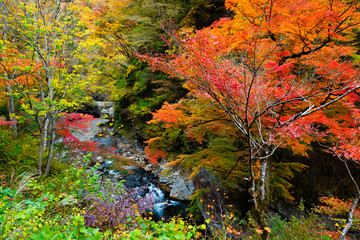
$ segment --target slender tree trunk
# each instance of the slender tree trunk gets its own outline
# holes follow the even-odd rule
[[[348,231],[351,227],[353,223],[354,213],[355,210],[360,198],[360,190],[359,186],[357,182],[354,178],[351,172],[346,160],[344,161],[343,161],[348,172],[349,176],[353,182],[355,187],[357,191],[356,198],[353,200],[352,205],[349,212],[348,221],[346,225],[342,231],[340,238],[340,240],[346,240],[346,237],[345,237]],[[341,157],[338,156],[340,160],[341,160]]]
[[[5,86],[7,87],[6,88],[8,96],[8,110],[10,121],[16,121],[16,118],[14,117],[15,113],[15,107],[14,100],[12,94],[12,89],[10,84],[9,84]],[[3,24],[3,32],[4,48],[8,47],[7,46],[7,38],[8,24],[7,19],[8,13],[6,10],[4,4],[6,4],[2,2],[0,3],[1,7],[1,11]],[[17,125],[16,123],[10,127],[13,129],[14,135],[16,138],[17,134]],[[9,79],[9,77],[6,73],[5,79]]]
[[[16,117],[14,116],[15,112],[15,107],[14,100],[12,94],[12,90],[11,85],[7,85],[6,87],[8,96],[8,110],[10,121],[16,121]],[[13,130],[15,137],[17,136],[17,124],[15,124],[11,126]]]
[[[49,174],[50,170],[50,168],[52,161],[54,153],[54,149],[56,133],[56,120],[55,116],[51,116],[51,118],[49,121],[49,128],[50,130],[48,136],[50,137],[49,148],[49,153],[46,168],[44,173],[45,175]]]
[[[44,132],[44,141],[42,143],[42,148],[45,149],[46,149],[47,145],[47,133],[48,123],[49,121],[47,116],[48,114],[45,115],[44,128],[43,126]],[[43,103],[44,101],[45,97],[41,75],[40,68],[37,72],[39,84],[40,92],[40,98]],[[38,65],[40,62],[39,57],[40,56],[36,55],[36,61]]]
[[[340,240],[346,240],[346,235],[351,226],[352,226],[354,217],[354,212],[359,201],[360,196],[357,196],[353,201],[349,213],[348,221],[346,225],[342,231],[340,238]]]
[[[44,122],[43,128],[44,130],[44,138],[43,149],[46,149],[48,147],[49,139],[50,138],[49,133],[51,132],[50,115],[52,114],[48,113],[45,115],[47,116]]]
[[[262,240],[269,240],[269,233],[267,229],[266,219],[269,208],[269,188],[271,169],[271,162],[269,158],[261,160],[260,165],[260,170],[258,178],[253,176],[251,178],[251,188],[250,192],[253,200],[253,208],[252,212],[254,219],[260,226],[261,236]],[[252,166],[250,171],[253,171]]]
[[[41,177],[42,174],[42,165],[43,153],[45,149],[42,147],[44,147],[44,143],[45,139],[44,133],[45,132],[41,131],[40,136],[41,136],[41,140],[39,148],[39,155],[38,168],[38,172]]]

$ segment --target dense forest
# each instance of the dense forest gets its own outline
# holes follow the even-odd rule
[[[358,209],[360,194],[360,2],[347,0],[0,0],[0,239],[228,239],[336,239],[347,240],[360,239],[360,213]]]

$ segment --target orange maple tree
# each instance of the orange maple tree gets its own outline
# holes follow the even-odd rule
[[[263,239],[268,239],[269,235],[265,220],[269,202],[269,183],[271,164],[270,157],[279,146],[291,146],[295,150],[306,155],[306,148],[313,139],[330,137],[343,139],[338,151],[346,150],[346,154],[350,153],[352,157],[358,157],[356,152],[349,148],[349,140],[357,137],[350,133],[354,127],[354,119],[350,116],[346,125],[339,117],[331,113],[338,107],[355,112],[358,96],[356,90],[360,88],[359,72],[353,65],[351,56],[354,52],[349,43],[353,36],[352,29],[360,23],[360,14],[357,10],[359,4],[353,1],[329,0],[294,0],[290,1],[278,0],[227,0],[226,7],[236,13],[233,19],[223,19],[215,23],[210,27],[193,33],[187,32],[170,35],[177,48],[176,53],[162,56],[138,56],[149,63],[153,68],[185,80],[185,85],[194,97],[207,99],[217,105],[220,110],[227,114],[233,124],[245,138],[247,143],[250,178],[250,190],[253,206],[253,215],[259,225]],[[254,164],[260,162],[258,173],[254,169]],[[343,110],[342,117],[347,115]],[[330,131],[323,130],[324,126]],[[358,148],[353,144],[354,150]]]

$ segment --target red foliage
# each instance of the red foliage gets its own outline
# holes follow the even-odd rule
[[[98,143],[97,143],[93,141],[81,141],[77,138],[73,136],[69,131],[66,136],[64,138],[63,143],[73,149],[77,149],[85,151],[91,151],[91,152],[99,150],[97,148]]]
[[[81,130],[86,131],[86,130],[89,126],[90,122],[94,120],[93,116],[84,114],[74,113],[63,113],[59,120],[57,122],[57,133],[65,137],[70,131],[70,129],[77,130]]]
[[[357,126],[359,111],[355,105],[358,100],[356,94],[348,94],[360,87],[359,72],[350,61],[345,60],[344,56],[351,56],[354,51],[349,47],[333,41],[333,37],[344,40],[343,36],[351,34],[351,29],[360,22],[360,15],[356,10],[358,4],[337,0],[329,2],[309,0],[304,1],[292,0],[290,5],[287,1],[261,1],[227,0],[225,5],[236,13],[233,20],[227,19],[219,21],[212,26],[182,38],[177,34],[170,35],[176,44],[177,53],[154,57],[139,55],[137,56],[148,63],[155,69],[185,80],[185,85],[193,96],[211,101],[218,106],[220,111],[225,112],[240,132],[252,139],[249,144],[260,157],[265,153],[264,149],[273,149],[279,146],[290,146],[296,153],[305,154],[310,142],[316,140],[330,140],[336,151],[345,157],[360,160],[360,150],[357,144],[359,137]],[[153,114],[156,120],[164,122],[168,127],[181,121],[181,113],[169,105]],[[337,114],[331,113],[337,110]]]
[[[7,121],[4,119],[6,118],[0,117],[0,126],[5,126],[14,125],[18,122],[14,121]]]
[[[75,130],[87,131],[90,123],[94,120],[93,116],[84,114],[74,113],[63,113],[61,117],[57,123],[57,133],[64,137],[63,143],[68,146],[72,148],[87,151],[97,151],[97,143],[92,141],[86,141],[82,142],[71,133],[71,130]]]
[[[159,158],[160,159],[165,159],[167,155],[167,153],[166,152],[159,149],[157,143],[159,140],[159,138],[153,138],[146,142],[148,145],[149,146],[145,147],[144,152],[145,153],[147,158],[149,159],[151,164],[156,164]]]

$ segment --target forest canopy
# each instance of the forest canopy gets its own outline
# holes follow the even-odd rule
[[[301,239],[336,238],[359,234],[359,212],[356,208],[360,197],[359,178],[360,145],[359,132],[360,111],[359,34],[360,15],[358,2],[339,0],[188,0],[72,0],[0,0],[0,141],[0,196],[7,201],[0,205],[0,237],[5,239],[16,235],[33,239],[40,237],[79,238],[80,231],[85,239],[118,239],[149,236],[152,240],[162,236],[183,239],[240,239],[296,239],[276,229],[280,223],[293,234],[308,233]],[[184,222],[180,215],[167,222],[149,220],[149,214],[158,202],[138,189],[126,188],[121,181],[118,188],[110,184],[103,184],[103,178],[111,171],[124,179],[137,167],[158,174],[158,184],[172,196],[174,187],[180,185],[189,192],[191,217]],[[333,219],[332,226],[315,225],[316,214],[303,215],[305,208]],[[284,214],[280,206],[291,209],[295,204],[300,204],[301,218],[295,218],[296,213]],[[23,227],[31,223],[35,213],[47,216],[36,220],[42,224],[31,230]],[[179,184],[167,180],[172,174],[183,181]],[[25,208],[34,205],[32,212],[21,211]],[[108,171],[99,178],[99,169]],[[304,228],[295,230],[297,222]],[[106,169],[112,163],[117,169]],[[130,217],[124,222],[119,216]],[[160,235],[159,228],[167,230]],[[61,229],[56,233],[52,227]]]

